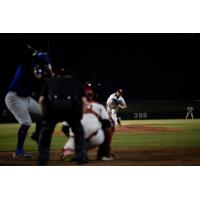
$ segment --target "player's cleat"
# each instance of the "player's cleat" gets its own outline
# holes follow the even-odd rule
[[[113,154],[106,154],[104,155],[99,155],[97,156],[97,160],[102,161],[108,161],[115,160],[116,156]]]
[[[13,157],[14,159],[23,158],[32,158],[32,154],[24,151],[25,150],[21,150],[17,149],[14,153],[13,151]]]
[[[82,165],[83,164],[87,164],[88,163],[88,159],[86,158],[82,159],[76,160],[77,164]]]
[[[60,160],[65,161],[74,161],[75,159],[75,154],[73,149],[63,149],[60,156]]]
[[[112,156],[105,156],[101,157],[101,160],[104,161],[110,161],[114,160],[114,157]]]
[[[39,144],[39,137],[34,131],[31,136],[31,139],[38,144]]]
[[[118,123],[120,127],[121,125],[121,118],[119,116],[117,119],[117,123]]]

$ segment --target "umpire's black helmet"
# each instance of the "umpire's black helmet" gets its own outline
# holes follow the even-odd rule
[[[58,68],[57,71],[57,76],[62,76],[60,77],[67,76],[72,76],[72,70],[70,68],[62,67],[60,68]]]

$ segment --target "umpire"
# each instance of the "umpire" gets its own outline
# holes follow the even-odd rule
[[[39,145],[39,149],[38,164],[41,165],[46,165],[49,158],[49,154],[52,135],[55,127],[58,122],[67,121],[75,134],[75,148],[76,158],[77,164],[82,164],[87,163],[87,159],[86,146],[84,138],[84,132],[80,121],[82,117],[84,107],[86,103],[86,99],[84,96],[84,91],[81,85],[78,81],[73,78],[69,70],[62,68],[58,74],[54,79],[46,81],[42,89],[39,101],[41,107],[43,112],[43,126],[40,133]]]

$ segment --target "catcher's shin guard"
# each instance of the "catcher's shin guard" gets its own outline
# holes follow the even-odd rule
[[[69,131],[70,127],[69,126],[63,125],[61,129],[61,130],[65,135],[65,136],[69,137],[70,129]]]

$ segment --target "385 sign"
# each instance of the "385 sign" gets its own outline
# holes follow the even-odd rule
[[[140,112],[138,113],[134,113],[134,119],[147,119],[148,118],[148,114],[145,112]]]

